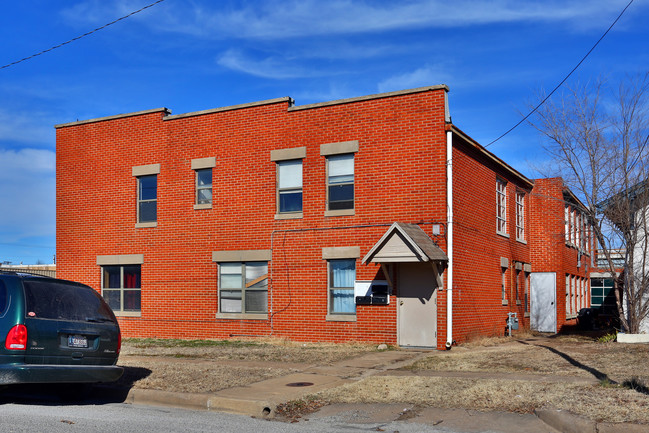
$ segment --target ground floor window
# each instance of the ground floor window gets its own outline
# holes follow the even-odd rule
[[[268,262],[228,262],[230,263],[219,263],[219,309],[220,313],[267,313],[268,309]]]
[[[356,268],[355,259],[336,259],[328,261],[329,274],[328,278],[329,282],[329,312],[333,314],[355,314],[354,284],[356,279]]]
[[[121,313],[137,313],[141,312],[141,265],[118,265],[102,266],[102,295],[113,311],[118,315]]]
[[[617,309],[614,289],[614,282],[612,278],[591,278],[591,306],[592,308],[601,310],[606,313],[614,312]]]

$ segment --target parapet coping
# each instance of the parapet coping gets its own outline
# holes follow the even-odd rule
[[[172,120],[216,113],[286,102],[288,103],[288,112],[312,109],[316,108],[364,101],[391,97],[428,91],[441,90],[450,91],[446,84],[436,85],[375,94],[311,104],[295,106],[292,98],[288,97],[284,97],[229,106],[173,115],[171,115],[171,110],[165,107],[115,115],[54,125],[56,129],[118,119],[143,115],[161,112],[165,114],[162,120]]]
[[[77,121],[73,122],[58,124],[54,126],[56,129],[65,127],[82,125],[84,124],[93,123],[118,119],[137,116],[150,114],[159,112],[163,112],[167,115],[171,113],[170,109],[163,107],[159,108],[127,113],[114,115],[109,116]]]
[[[287,102],[291,105],[294,101],[289,97],[278,98],[235,105],[204,110],[167,116],[162,119],[165,120],[171,120],[183,118],[203,115],[227,111],[242,109],[265,105]]]
[[[304,110],[328,106],[364,101],[368,100],[386,98],[390,97],[436,90],[442,90],[449,91],[449,87],[444,84],[436,85],[403,90],[382,93],[350,98],[336,100],[304,105],[289,107],[288,111],[295,111]]]

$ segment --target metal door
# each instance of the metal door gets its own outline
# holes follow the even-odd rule
[[[556,314],[556,273],[550,272],[545,272],[541,273],[531,273],[531,310],[530,323],[531,329],[541,332],[550,332],[555,333],[557,327]]]
[[[436,275],[430,263],[401,263],[399,267],[398,292],[398,345],[405,347],[427,347],[432,348],[436,347],[437,315],[437,292]]]

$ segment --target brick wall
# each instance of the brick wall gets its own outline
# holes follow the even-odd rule
[[[393,222],[416,223],[445,251],[445,232],[433,236],[433,223],[446,227],[445,88],[435,88],[292,108],[289,98],[172,117],[163,109],[57,126],[57,276],[78,281],[100,290],[101,272],[97,256],[143,254],[140,317],[119,317],[124,336],[175,338],[227,338],[241,336],[277,336],[302,341],[356,341],[397,344],[397,286],[388,305],[358,305],[355,321],[328,320],[327,261],[322,258],[323,247],[360,247],[360,257],[356,258],[356,280],[385,279],[379,265],[360,262]],[[543,213],[548,204],[530,192],[531,182],[455,130],[454,154],[455,257],[453,295],[453,339],[460,343],[480,335],[503,335],[508,311],[516,311],[526,327],[525,307],[514,294],[516,265],[534,263],[534,271],[547,268],[578,272],[568,266],[573,253],[555,238],[555,216]],[[224,317],[218,314],[217,263],[212,261],[212,251],[270,250],[268,310],[266,319]],[[320,154],[321,144],[358,141],[355,157],[355,209],[353,215],[326,216],[326,158]],[[303,163],[303,210],[301,219],[276,219],[276,163],[271,160],[270,151],[306,147]],[[156,227],[136,227],[137,178],[132,175],[132,167],[159,163]],[[190,166],[193,159],[214,157],[212,208],[194,209],[195,173]],[[508,235],[496,233],[496,178],[506,182]],[[446,340],[446,288],[441,289],[437,298],[437,348],[443,348]],[[516,240],[516,191],[526,193],[525,241]],[[534,190],[542,194],[556,195],[558,187],[550,180]],[[502,259],[506,259],[506,297],[501,299]],[[557,205],[556,217],[562,219],[563,205]]]
[[[357,259],[357,280],[383,279],[377,264],[361,265],[361,259],[394,221],[429,223],[421,225],[430,234],[430,221],[444,221],[444,90],[439,90],[291,111],[287,101],[186,117],[165,117],[165,111],[57,127],[57,253],[59,276],[100,288],[101,273],[96,261],[98,255],[142,254],[142,317],[119,317],[125,337],[226,338],[233,335],[274,335],[299,340],[396,342],[396,299],[386,306],[358,306],[356,322],[327,321],[327,263],[322,258],[322,247],[360,246],[361,258]],[[217,266],[212,260],[212,251],[271,249],[269,320],[240,320],[218,319]],[[325,217],[325,157],[320,155],[321,144],[358,140],[360,149],[355,155],[355,215]],[[270,150],[306,146],[303,164],[303,218],[276,221],[275,182],[276,164],[270,160]],[[132,167],[159,163],[157,228],[135,228],[137,179],[131,174]],[[194,210],[194,176],[191,159],[217,157],[213,173],[213,208]]]

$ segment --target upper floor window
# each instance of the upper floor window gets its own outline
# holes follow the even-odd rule
[[[497,233],[502,234],[507,234],[507,198],[506,193],[507,183],[499,179],[496,182],[496,198],[497,210],[496,214],[497,218]]]
[[[341,155],[331,155],[327,157],[327,210],[345,210],[354,209],[354,154],[343,154]]]
[[[196,174],[196,205],[212,205],[212,168],[204,168],[195,170]]]
[[[285,213],[302,212],[302,183],[303,179],[302,170],[302,159],[295,159],[297,160],[277,161],[277,199],[278,213]]]
[[[138,204],[137,208],[138,218],[138,223],[149,223],[157,221],[157,174],[147,175],[137,177],[138,183]]]
[[[516,196],[516,236],[517,240],[521,241],[525,241],[525,193],[521,191],[517,191]]]

